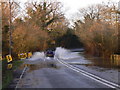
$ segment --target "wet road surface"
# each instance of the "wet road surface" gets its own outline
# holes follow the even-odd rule
[[[36,62],[38,63],[28,65],[27,69],[24,76],[23,77],[20,81],[20,82],[17,86],[17,88],[111,88],[94,80],[92,80],[92,79],[81,74],[72,70],[60,63],[56,60],[52,59],[49,60],[45,59],[47,60]]]

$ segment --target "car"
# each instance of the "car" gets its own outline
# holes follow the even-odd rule
[[[47,58],[48,57],[54,57],[54,51],[50,49],[46,50],[45,54]]]

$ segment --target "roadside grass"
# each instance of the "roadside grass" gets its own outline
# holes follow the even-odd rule
[[[2,62],[2,88],[3,90],[8,87],[9,83],[10,84],[14,77],[13,76],[13,71],[17,69],[23,62],[24,61],[16,60],[15,62],[15,59],[12,63],[13,66],[12,69],[7,69],[7,60],[5,58]]]

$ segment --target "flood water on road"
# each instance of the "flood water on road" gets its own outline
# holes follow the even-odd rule
[[[46,57],[44,53],[42,52],[35,52],[32,57],[32,58],[24,60],[24,64],[19,68],[23,69],[26,64],[27,66],[26,74],[30,74],[34,72],[39,70],[40,71],[49,69],[50,70],[54,70],[59,72],[59,71],[63,67],[59,66],[59,62],[58,64],[56,60],[58,58],[63,60],[68,63],[71,64],[75,65],[82,69],[97,75],[101,75],[101,77],[106,78],[106,76],[108,80],[113,81],[118,83],[118,71],[114,70],[112,69],[118,69],[119,69],[120,63],[120,61],[111,60],[107,60],[97,57],[93,57],[86,55],[82,52],[72,52],[69,50],[59,47],[58,47],[55,52],[55,54],[54,58],[50,58]],[[17,82],[18,78],[15,78],[13,82],[14,83],[10,85],[13,86],[17,85],[15,84],[13,84]],[[113,68],[111,69],[113,70],[106,70],[106,72],[104,68]],[[94,68],[90,66],[97,66],[98,68],[94,70]],[[105,67],[102,69],[98,67],[100,67]],[[23,77],[25,77],[24,74]],[[103,71],[104,69],[104,73]]]
[[[105,68],[114,69],[120,69],[120,60],[102,59],[104,58],[89,56],[91,55],[85,55],[83,51],[81,52],[82,51],[72,52],[71,50],[60,47],[57,47],[55,53],[53,60],[49,60],[48,58],[49,61],[53,61],[54,63],[54,59],[55,61],[57,57],[58,58],[66,61],[72,64],[76,64],[81,65],[81,64],[83,65],[92,66],[96,66]],[[27,60],[26,59],[27,63],[32,64],[36,64],[42,61],[43,63],[46,57],[44,53],[45,52],[35,52],[32,57],[33,58],[29,58],[31,59]]]
[[[56,63],[52,62],[40,62],[42,63],[34,64],[28,64],[28,68],[29,68],[28,72],[35,71],[33,70],[38,70],[44,68],[52,68],[57,69],[61,68],[57,66]]]
[[[120,60],[106,59],[99,57],[95,57],[88,55],[84,55],[83,53],[83,55],[86,59],[87,60],[93,63],[89,64],[89,65],[93,66],[97,66],[105,68],[115,69],[119,69],[120,71]]]

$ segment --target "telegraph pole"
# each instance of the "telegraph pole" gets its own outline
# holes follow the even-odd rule
[[[120,54],[120,0],[118,3],[118,54]]]
[[[12,3],[11,5],[11,0],[9,0],[9,11],[10,9],[9,14],[9,53],[11,56],[12,52],[12,36],[11,23],[12,23],[11,16],[11,9]]]
[[[0,0],[0,55],[2,55],[2,2]]]

